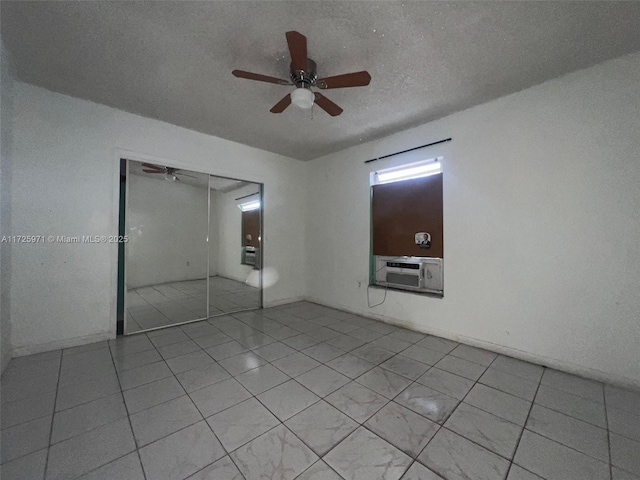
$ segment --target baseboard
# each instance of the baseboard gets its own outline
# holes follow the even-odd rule
[[[3,351],[1,356],[0,363],[0,374],[4,372],[4,371],[8,365],[12,357],[12,355],[10,351],[9,352],[5,352]]]
[[[97,342],[104,341],[116,338],[115,329],[114,332],[108,333],[101,333],[61,340],[54,341],[40,344],[30,345],[14,346],[12,352],[14,358],[28,355],[67,348],[79,346]]]
[[[633,379],[612,374],[562,360],[544,356],[475,338],[451,332],[418,325],[412,322],[399,320],[367,311],[353,309],[337,303],[323,301],[307,295],[304,300],[321,305],[341,310],[358,315],[371,318],[394,325],[427,334],[433,335],[487,350],[532,363],[558,370],[585,378],[608,383],[627,388],[640,389],[640,380]]]
[[[223,278],[230,280],[231,280],[245,284],[247,279],[246,277],[242,278],[241,277],[237,277],[230,275],[217,274],[216,277]]]
[[[297,297],[292,297],[284,299],[280,299],[271,301],[264,301],[264,308],[276,307],[279,306],[291,303],[293,303],[307,300],[308,299],[304,296],[295,296]]]
[[[134,286],[128,285],[128,290],[138,289],[143,288],[151,287],[173,283],[186,282],[201,280],[206,280],[206,275],[205,277],[191,278],[182,279],[178,280],[170,280],[164,281],[160,283],[149,284]]]

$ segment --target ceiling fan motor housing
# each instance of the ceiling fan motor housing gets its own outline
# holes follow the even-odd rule
[[[290,78],[292,83],[297,87],[301,87],[308,88],[316,86],[317,78],[317,66],[315,62],[311,59],[307,59],[307,70],[293,70],[293,63],[291,64],[290,69]]]

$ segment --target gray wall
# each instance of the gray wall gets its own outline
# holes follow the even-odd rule
[[[126,280],[128,289],[171,282],[200,279],[206,279],[207,261],[208,196],[207,187],[198,187],[180,182],[168,182],[161,178],[154,178],[138,175],[129,175],[127,223],[129,241],[125,248],[127,253]]]
[[[1,136],[0,141],[0,237],[11,235],[11,152],[13,128],[13,80],[9,72],[8,59],[4,46],[0,44],[1,54],[0,107],[1,116],[0,121]],[[11,260],[11,243],[1,243],[0,249],[0,370],[4,371],[11,357],[11,346],[10,301],[9,293],[11,278],[10,270]]]

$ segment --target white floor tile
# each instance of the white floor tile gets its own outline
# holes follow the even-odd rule
[[[373,480],[499,479],[516,480],[640,480],[640,414],[640,392],[603,384],[466,345],[307,302],[300,302],[262,310],[246,311],[103,342],[13,359],[2,377],[2,479],[42,480],[48,455],[47,478],[161,480]],[[141,289],[127,315],[139,328],[180,318],[203,307],[207,297],[204,282],[194,280]],[[236,283],[217,278],[209,295],[217,307],[239,309],[250,301],[234,290]],[[231,453],[229,457],[211,426]]]
[[[212,416],[207,419],[207,421],[216,435],[220,440],[225,449],[229,452],[234,450],[276,426],[280,423],[278,419],[254,398],[251,398]]]
[[[434,471],[448,480],[466,480],[470,478],[478,480],[501,480],[505,477],[509,464],[507,460],[472,442],[446,429],[441,429],[435,436],[419,456],[418,460]]]
[[[406,454],[414,458],[419,454],[441,426],[394,402],[390,402],[369,419],[365,424],[366,427],[385,440],[401,450]]]
[[[118,458],[134,451],[136,447],[128,419],[125,418],[74,437],[57,444],[51,446],[49,456],[46,476],[47,480],[67,480],[89,472]]]
[[[292,480],[318,460],[317,456],[292,433],[284,425],[280,425],[233,452],[231,456],[238,467],[247,480],[260,480],[264,479],[285,480]]]
[[[462,403],[453,413],[444,425],[448,429],[466,438],[507,459],[511,459],[513,455],[523,427],[515,424],[467,404]]]
[[[306,444],[311,447],[316,454],[321,456],[325,454],[357,428],[358,424],[349,417],[324,401],[320,401],[291,418],[285,422],[286,426],[294,432]]]
[[[256,398],[269,409],[280,421],[284,421],[320,400],[320,398],[309,390],[294,380],[290,380],[259,395]]]
[[[605,463],[588,456],[554,441],[529,431],[525,429],[514,458],[514,463],[548,480],[570,480],[603,479],[609,478],[609,466]]]
[[[605,462],[609,462],[609,454],[607,434],[606,430],[535,404],[531,411],[526,425],[527,429],[581,452]]]
[[[324,461],[347,480],[362,480],[371,479],[398,480],[408,468],[411,462],[411,458],[389,443],[364,428],[360,427],[324,457]]]
[[[225,455],[224,449],[205,422],[201,422],[174,433],[140,449],[140,455],[147,480],[181,480],[197,472]]]
[[[189,397],[185,395],[181,397],[142,411],[130,416],[131,423],[138,447],[143,446],[202,420],[202,416]]]

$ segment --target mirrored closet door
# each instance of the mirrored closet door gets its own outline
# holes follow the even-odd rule
[[[213,176],[203,173],[129,160],[127,164],[125,208],[125,234],[129,237],[124,249],[125,269],[124,334],[131,334],[204,319],[209,317],[262,307],[261,268],[262,188],[260,184]]]
[[[260,270],[261,258],[261,185],[222,177],[210,176],[209,278],[209,316],[234,312],[260,307],[262,295]]]

